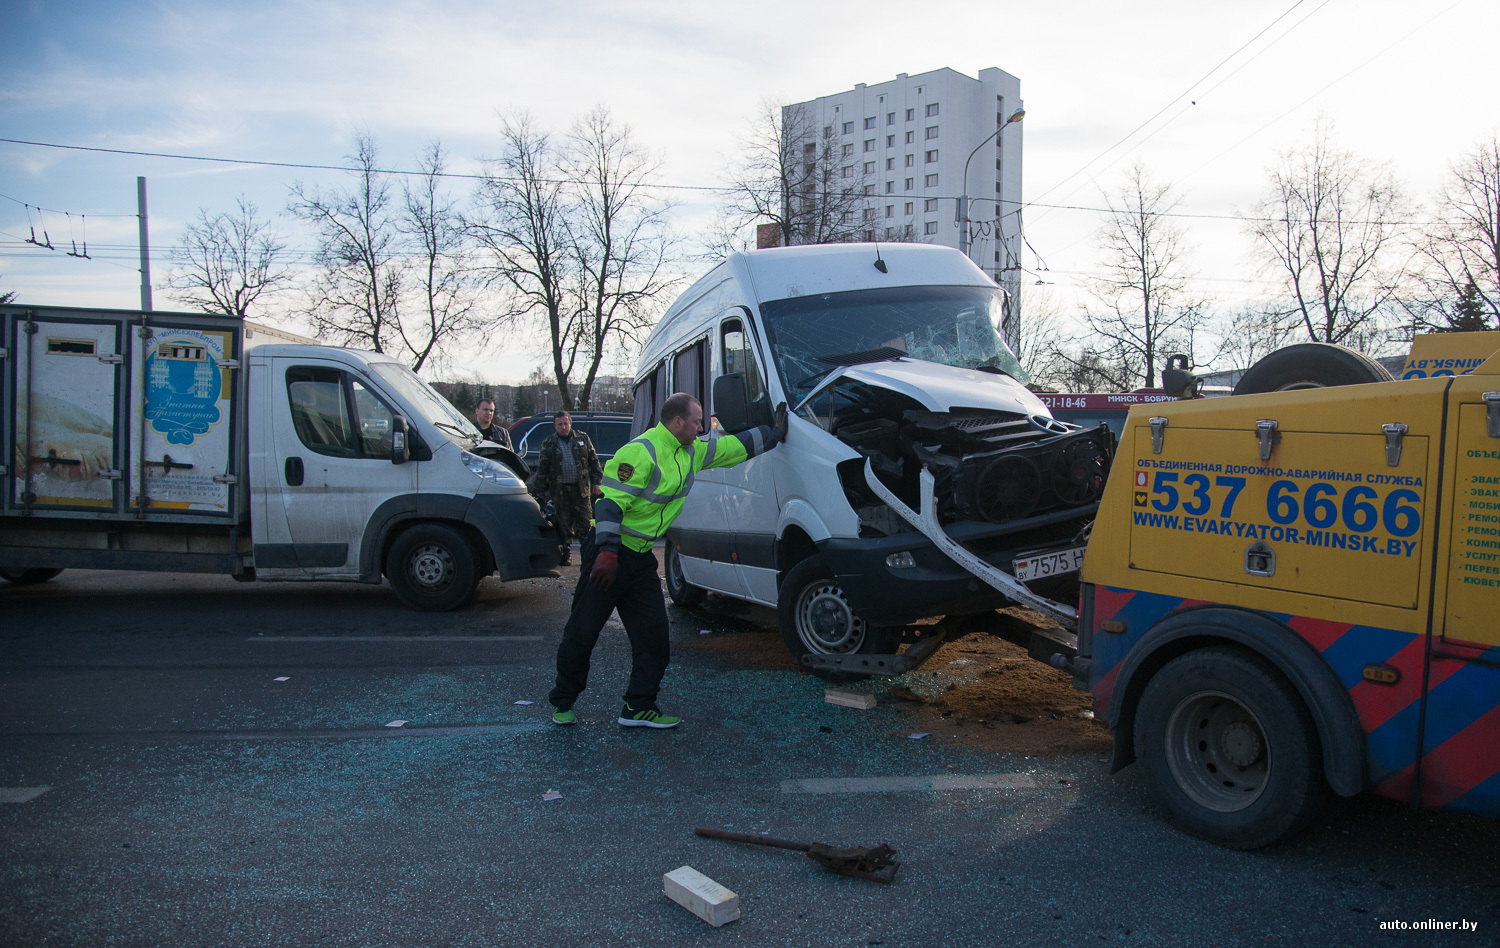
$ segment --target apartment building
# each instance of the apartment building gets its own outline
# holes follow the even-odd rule
[[[802,162],[805,202],[820,201],[834,219],[839,239],[920,241],[960,248],[959,196],[967,194],[971,258],[1011,294],[1011,314],[1019,313],[1021,248],[1022,123],[1012,123],[994,133],[1021,104],[1018,79],[997,68],[980,69],[977,80],[947,67],[915,75],[900,74],[894,79],[783,107],[783,127],[799,141],[791,148]],[[1013,346],[1019,329],[1012,314],[1003,330]],[[809,239],[792,234],[793,243]]]

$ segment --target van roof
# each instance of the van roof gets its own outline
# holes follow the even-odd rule
[[[758,301],[781,299],[825,293],[908,285],[995,285],[971,260],[954,249],[936,245],[859,243],[786,247],[752,251],[739,255],[753,283]],[[877,259],[885,261],[886,273],[874,266]]]

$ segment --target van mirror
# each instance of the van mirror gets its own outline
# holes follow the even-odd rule
[[[409,427],[405,418],[400,415],[394,415],[392,419],[391,444],[391,460],[393,464],[404,464],[410,459],[409,442]]]
[[[729,373],[715,378],[712,389],[712,405],[713,411],[724,431],[729,434],[738,434],[752,427],[749,415],[749,406],[745,380],[741,373]]]

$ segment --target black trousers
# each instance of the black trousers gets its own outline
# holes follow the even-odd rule
[[[603,627],[613,611],[618,613],[632,646],[633,663],[625,698],[635,709],[655,702],[670,657],[667,615],[655,557],[651,552],[641,553],[622,548],[619,554],[619,566],[613,586],[601,592],[588,583],[597,553],[592,530],[583,538],[579,580],[575,589],[571,610],[557,654],[557,681],[548,698],[552,705],[561,709],[570,708],[586,688],[592,652]]]

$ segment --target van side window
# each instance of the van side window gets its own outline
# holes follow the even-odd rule
[[[674,391],[690,394],[704,407],[705,418],[711,414],[709,403],[705,390],[705,379],[708,355],[708,339],[701,339],[692,346],[678,353],[674,358]]]
[[[659,365],[645,376],[635,387],[633,415],[631,427],[631,437],[638,436],[655,425],[657,404],[656,397],[657,377],[663,374]]]
[[[722,374],[739,373],[744,375],[748,400],[753,402],[760,397],[764,390],[752,342],[740,319],[730,319],[723,322],[721,332]]]
[[[332,457],[390,459],[393,414],[385,404],[360,382],[351,380],[340,370],[322,367],[299,366],[287,369],[288,394],[294,429],[304,445],[316,453]]]

